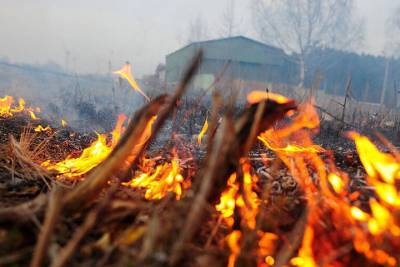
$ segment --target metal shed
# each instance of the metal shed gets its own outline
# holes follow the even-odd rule
[[[199,48],[203,49],[204,53],[204,59],[200,70],[198,76],[206,77],[210,80],[221,72],[227,62],[230,61],[229,68],[225,71],[225,76],[237,80],[248,82],[253,82],[261,84],[266,83],[285,83],[290,84],[295,82],[295,66],[288,55],[281,49],[267,45],[258,41],[241,36],[192,43],[166,56],[166,78],[167,84],[175,84],[182,76],[185,67]]]

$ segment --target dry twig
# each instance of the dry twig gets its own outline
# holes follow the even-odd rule
[[[31,267],[38,267],[42,266],[42,261],[45,256],[47,248],[53,232],[55,228],[61,209],[61,197],[62,195],[60,190],[56,188],[57,189],[53,189],[50,195],[49,205],[46,214],[44,223],[40,231],[37,243],[33,254],[33,258],[31,262]]]

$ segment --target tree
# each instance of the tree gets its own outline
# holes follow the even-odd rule
[[[191,43],[205,40],[208,36],[207,32],[208,32],[206,23],[205,23],[200,15],[198,16],[197,16],[195,20],[191,21],[191,22],[189,25],[189,30],[188,43]]]
[[[228,0],[228,2],[225,10],[221,17],[221,24],[220,35],[223,37],[231,37],[236,34],[237,30],[236,14],[235,13],[236,1],[234,0]]]
[[[400,10],[400,6],[394,10],[394,11],[389,17],[386,22],[385,28],[386,36],[384,52],[385,59],[386,61],[384,74],[384,78],[382,86],[380,101],[381,106],[383,106],[385,101],[388,87],[388,77],[390,70],[391,72],[391,67],[392,59],[400,56],[400,51],[399,53],[400,45],[400,19],[399,14]],[[397,90],[394,97],[397,101]]]
[[[299,85],[303,86],[306,68],[306,58],[313,49],[326,47],[345,50],[350,50],[360,45],[363,39],[363,25],[362,21],[354,16],[354,0],[253,0],[252,10],[255,29],[261,39],[266,42],[279,47],[283,49],[287,52],[296,54],[298,58],[299,70]]]
[[[389,18],[387,19],[386,24],[386,38],[385,51],[385,55],[391,57],[400,57],[400,18],[399,14],[400,10],[400,6],[396,8]]]

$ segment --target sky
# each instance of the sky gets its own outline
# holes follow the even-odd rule
[[[228,0],[90,0],[1,0],[0,19],[0,58],[5,57],[12,62],[39,63],[54,62],[73,71],[80,73],[106,73],[119,68],[126,61],[131,61],[136,76],[153,73],[158,63],[163,63],[166,55],[180,48],[187,42],[190,23],[200,16],[204,20],[209,32],[209,38],[218,37],[221,31],[221,15],[225,12]],[[362,52],[374,54],[382,54],[385,41],[384,27],[386,19],[393,11],[396,6],[400,6],[400,0],[356,0],[357,12],[366,21],[366,39]],[[238,33],[251,37],[256,37],[252,27],[250,5],[252,0],[236,0],[236,15],[238,23]]]

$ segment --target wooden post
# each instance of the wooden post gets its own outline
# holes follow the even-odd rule
[[[382,109],[383,106],[385,101],[386,90],[387,88],[388,76],[390,64],[390,60],[389,57],[386,61],[384,77],[382,88],[380,99],[380,103]]]
[[[342,115],[341,119],[342,125],[342,130],[345,124],[345,116],[346,110],[347,100],[349,96],[351,85],[352,80],[350,76],[349,78],[346,85],[345,93],[345,97],[343,105]]]

